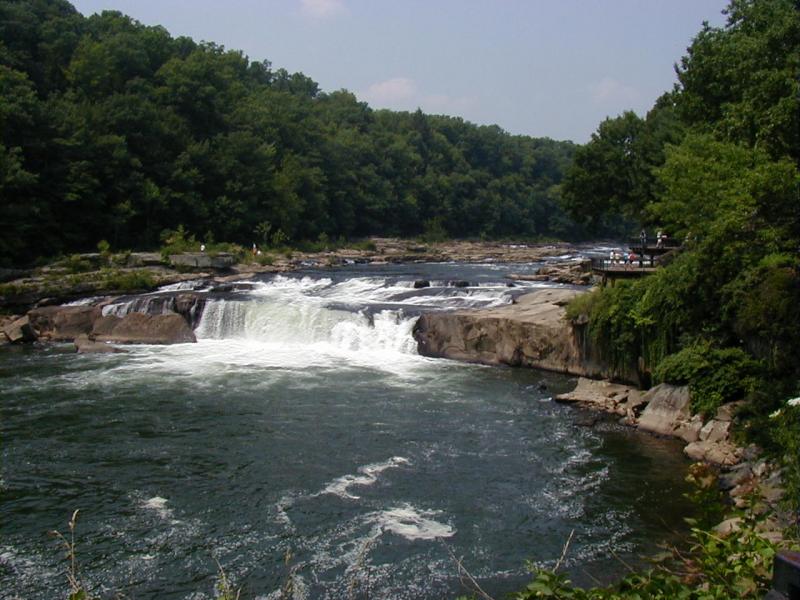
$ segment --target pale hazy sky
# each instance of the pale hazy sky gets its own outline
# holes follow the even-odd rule
[[[374,107],[451,114],[479,124],[498,124],[509,132],[585,142],[603,118],[631,109],[643,115],[661,93],[671,88],[675,81],[674,67],[705,19],[713,25],[724,24],[724,0],[116,0],[72,0],[75,7],[85,15],[108,9],[121,11],[148,25],[164,25],[173,36],[184,35],[243,51],[253,60],[270,60],[274,68],[301,71],[319,83],[324,92],[346,88]]]

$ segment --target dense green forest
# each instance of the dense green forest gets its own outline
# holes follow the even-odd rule
[[[772,426],[787,397],[800,395],[800,219],[800,12],[794,0],[731,0],[724,28],[703,27],[677,66],[678,85],[659,99],[643,119],[630,112],[602,122],[589,143],[577,149],[563,185],[564,201],[575,218],[594,224],[625,216],[683,241],[683,249],[651,277],[618,285],[587,296],[570,308],[572,316],[589,315],[589,332],[610,358],[620,364],[638,364],[644,378],[690,385],[696,410],[711,415],[722,402],[749,398],[751,440],[780,452],[800,453],[800,425],[793,421],[795,444],[787,446]]]
[[[1,0],[0,5],[0,215],[0,264],[23,263],[38,257],[93,248],[103,238],[115,248],[157,247],[161,232],[182,225],[199,238],[248,243],[265,238],[288,242],[375,234],[416,235],[427,229],[451,236],[570,236],[577,230],[558,203],[558,185],[574,150],[573,143],[509,135],[496,126],[476,126],[457,118],[373,110],[347,91],[324,92],[307,76],[278,69],[212,43],[172,37],[161,27],[144,25],[115,11],[85,18],[64,0]]]

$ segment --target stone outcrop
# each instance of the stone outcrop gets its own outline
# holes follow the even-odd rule
[[[34,342],[37,338],[36,334],[27,315],[14,320],[4,326],[2,331],[6,339],[11,343]]]
[[[590,259],[578,262],[570,262],[543,266],[534,274],[517,274],[513,273],[508,276],[511,279],[517,281],[547,281],[558,283],[577,285],[589,285],[592,280],[591,263]]]
[[[200,252],[186,252],[181,254],[169,255],[169,261],[172,266],[193,269],[208,269],[223,270],[231,268],[236,262],[235,258],[232,254],[224,253],[209,254]]]
[[[690,443],[684,448],[684,453],[691,459],[697,461],[703,461],[721,465],[730,466],[738,463],[741,458],[741,449],[726,440],[718,441],[698,441]]]
[[[424,356],[448,358],[493,365],[525,366],[595,378],[620,378],[620,374],[594,360],[579,336],[565,317],[565,305],[576,295],[584,292],[572,289],[544,289],[518,297],[514,304],[490,309],[424,313],[415,324],[414,336],[418,343],[418,351]],[[635,373],[626,373],[623,379],[636,379]]]
[[[186,321],[182,316],[175,313],[156,315],[149,315],[141,313],[131,313],[123,317],[110,315],[102,317],[96,321],[89,338],[98,342],[108,342],[142,344],[161,344],[192,343],[196,342],[196,337]]]
[[[102,315],[102,310],[101,306],[86,305],[88,306],[50,306],[38,308],[29,311],[28,316],[39,337],[53,341],[71,341],[82,335],[88,335],[92,331],[94,324]]]
[[[635,387],[614,383],[604,380],[594,380],[581,377],[573,391],[556,396],[556,401],[571,403],[575,403],[588,408],[600,410],[625,417],[628,424],[635,424],[638,415],[644,403],[642,392]]]
[[[86,334],[82,334],[76,338],[74,342],[77,352],[82,354],[93,353],[125,353],[126,351],[108,344],[91,340]]]

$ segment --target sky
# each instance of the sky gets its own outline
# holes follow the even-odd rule
[[[323,91],[348,90],[373,107],[453,115],[478,124],[495,124],[512,133],[585,143],[603,119],[631,109],[643,116],[658,97],[676,83],[674,67],[706,20],[713,26],[724,25],[725,0],[111,0],[71,0],[84,16],[105,10],[118,10],[148,25],[162,25],[174,36],[183,35],[224,45],[228,49],[242,50],[252,60],[269,60],[273,67],[302,72],[319,83]]]

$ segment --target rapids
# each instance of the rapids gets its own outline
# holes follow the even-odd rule
[[[551,396],[570,387],[570,379],[562,375],[455,363],[418,356],[411,331],[420,311],[495,306],[542,284],[506,285],[507,265],[350,266],[346,268],[258,278],[221,293],[194,283],[179,289],[201,288],[206,303],[196,329],[198,344],[128,347],[129,354],[76,355],[70,345],[0,349],[2,464],[0,471],[0,598],[49,599],[66,593],[62,550],[46,532],[65,528],[73,509],[81,509],[76,536],[81,573],[96,592],[109,596],[118,591],[136,599],[212,598],[218,561],[247,598],[275,598],[291,576],[296,598],[442,598],[462,593],[452,551],[495,597],[526,582],[526,560],[552,565],[571,531],[576,531],[566,563],[579,581],[585,569],[602,580],[622,570],[612,552],[627,560],[669,538],[689,509],[681,500],[683,461],[674,444],[603,422],[593,430],[575,425],[576,410],[552,403]],[[113,315],[165,305],[170,289],[106,307]],[[414,281],[425,279],[431,287],[415,288]]]

